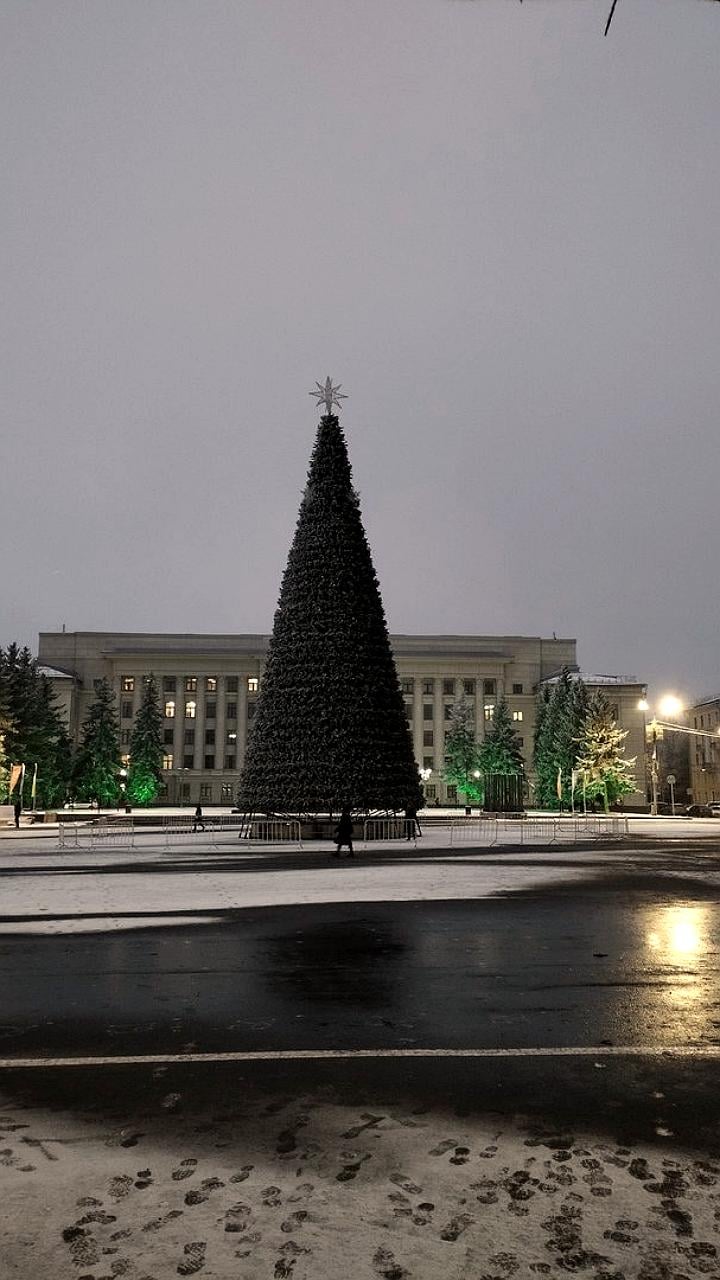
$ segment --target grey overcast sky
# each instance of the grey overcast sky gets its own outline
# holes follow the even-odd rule
[[[620,0],[608,39],[603,39],[607,0],[220,0],[4,0],[0,8],[1,210],[3,417],[0,644],[16,638],[35,646],[40,628],[268,632],[295,523],[318,415],[307,390],[329,373],[350,393],[342,418],[391,630],[576,635],[584,668],[633,675],[689,695],[720,690],[718,428],[720,396],[720,5],[696,0]]]

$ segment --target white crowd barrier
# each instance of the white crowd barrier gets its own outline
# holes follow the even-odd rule
[[[192,814],[171,815],[164,819],[164,842],[167,850],[180,841],[208,844],[216,850],[220,836],[236,832],[241,840],[253,844],[272,845],[276,844],[293,845],[302,849],[301,825],[298,820],[282,819],[249,818],[242,814],[209,814],[198,820]]]
[[[58,848],[115,849],[122,848],[129,849],[134,847],[135,830],[132,819],[118,821],[111,818],[100,817],[85,823],[60,823],[58,827]]]
[[[618,840],[628,835],[628,818],[623,815],[557,815],[559,816],[517,817],[490,816],[471,819],[459,819],[451,824],[450,845],[458,845],[463,843],[500,844],[517,843],[521,845],[532,844],[554,844],[587,840]]]
[[[363,845],[373,842],[405,839],[411,841],[416,847],[417,843],[416,825],[412,820],[400,817],[367,818],[363,825]]]

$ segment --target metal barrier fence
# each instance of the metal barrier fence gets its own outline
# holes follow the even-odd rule
[[[467,820],[459,819],[451,824],[450,845],[474,842],[491,845],[513,843],[522,845],[538,843],[553,844],[591,839],[618,840],[628,835],[628,818],[623,815],[577,815],[564,817],[483,817]]]
[[[114,849],[134,847],[134,823],[130,820],[118,821],[102,817],[85,823],[60,823],[58,827],[58,848]]]
[[[370,818],[363,823],[363,842],[366,847],[369,842],[405,839],[412,842],[416,847],[417,843],[416,823],[412,820],[401,817]]]
[[[163,826],[165,848],[169,849],[178,839],[196,836],[202,838],[214,848],[218,848],[218,837],[225,833],[236,832],[241,840],[257,844],[292,844],[302,849],[301,823],[297,820],[250,818],[242,814],[208,815],[199,820],[192,815],[170,815],[164,819]]]

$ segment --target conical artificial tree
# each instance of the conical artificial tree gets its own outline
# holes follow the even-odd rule
[[[389,639],[380,592],[353,485],[345,437],[332,407],[339,406],[338,389],[328,380],[316,396],[327,408],[319,424],[293,541],[284,575],[258,703],[239,786],[239,806],[257,812],[331,813],[345,808],[358,811],[392,811],[423,803],[419,775]]]

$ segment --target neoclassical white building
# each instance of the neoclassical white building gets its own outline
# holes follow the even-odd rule
[[[40,633],[38,657],[58,692],[73,742],[77,743],[98,680],[107,678],[116,692],[123,750],[128,751],[133,719],[140,702],[143,677],[153,671],[158,683],[164,715],[164,799],[170,804],[233,804],[262,678],[269,636],[254,634],[224,635],[61,631]],[[462,693],[474,709],[477,738],[482,737],[499,698],[506,697],[525,753],[528,775],[532,780],[532,748],[537,694],[540,684],[556,675],[563,666],[577,670],[576,640],[538,637],[456,635],[393,635],[391,641],[419,767],[426,771],[426,799],[454,804],[457,793],[442,780],[445,732],[453,703]],[[628,732],[627,755],[637,757],[638,792],[628,798],[628,806],[645,803],[644,714],[637,708],[646,686],[633,678],[582,675],[591,687],[601,687],[615,710],[617,720]]]

